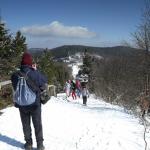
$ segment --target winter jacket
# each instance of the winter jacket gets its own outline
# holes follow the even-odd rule
[[[22,65],[20,69],[20,71],[26,74],[27,74],[28,77],[33,80],[36,84],[37,86],[38,84],[39,88],[44,86],[47,82],[47,78],[37,70],[34,69],[30,66],[26,65]],[[18,80],[18,72],[16,72],[12,74],[11,79],[13,88],[15,91],[17,86]],[[35,104],[39,105],[41,104],[40,101],[40,96],[39,98],[40,92],[38,91],[36,91],[36,99],[37,103]]]
[[[87,88],[82,88],[82,96],[90,97],[89,96],[89,92]]]
[[[71,87],[74,92],[76,89],[76,85],[72,80],[71,83]]]
[[[69,91],[71,87],[70,83],[66,82],[65,85],[64,90],[67,91],[65,90]]]
[[[80,89],[81,87],[80,81],[78,80],[76,80],[76,85],[77,89]]]

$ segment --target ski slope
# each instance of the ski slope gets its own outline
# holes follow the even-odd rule
[[[81,97],[74,101],[70,96],[67,100],[64,93],[59,93],[56,97],[52,97],[50,101],[46,104],[42,106],[42,115],[44,138],[44,144],[47,150],[145,150],[145,143],[143,138],[144,130],[143,125],[139,123],[139,119],[131,115],[126,113],[123,108],[106,103],[101,99],[97,99],[91,94],[87,102],[87,106],[83,106]],[[23,135],[21,122],[18,109],[14,107],[9,107],[2,110],[3,113],[0,117],[0,150],[23,150],[24,139]],[[148,150],[150,149],[150,133],[146,133],[146,139],[149,143],[148,144]],[[33,145],[35,150],[36,146],[35,136],[33,131]],[[73,66],[73,75],[78,70],[77,66]]]

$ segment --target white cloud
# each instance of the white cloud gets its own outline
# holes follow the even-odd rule
[[[61,23],[57,21],[53,21],[52,23],[48,25],[44,25],[42,26],[36,25],[28,27],[25,27],[21,28],[22,33],[29,35],[36,36],[53,37],[57,37],[74,38],[91,38],[96,36],[97,35],[93,32],[89,31],[86,27],[76,26],[66,26]]]
[[[36,25],[28,27],[25,27],[21,28],[22,33],[29,35],[36,36],[42,37],[40,36],[47,37],[57,37],[74,38],[92,38],[96,36],[96,33],[89,31],[86,27],[76,26],[66,26],[61,23],[57,21],[53,21],[52,23],[48,25],[44,25],[42,26]]]

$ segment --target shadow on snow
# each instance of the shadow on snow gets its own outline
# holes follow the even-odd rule
[[[21,142],[9,137],[5,135],[0,134],[0,141],[4,142],[12,146],[17,147],[23,149],[24,149],[23,146],[24,144]]]

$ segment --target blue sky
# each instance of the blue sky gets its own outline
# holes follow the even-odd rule
[[[28,47],[34,47],[51,48],[63,45],[70,45],[75,44],[79,45],[100,46],[111,46],[120,45],[123,41],[127,41],[131,42],[131,34],[135,31],[137,26],[141,21],[142,10],[144,7],[144,0],[0,0],[0,6],[2,18],[6,23],[7,27],[13,35],[19,30],[26,36]]]

